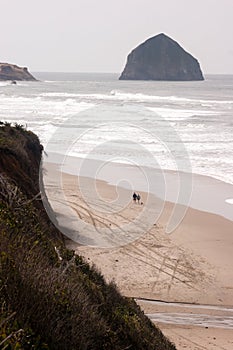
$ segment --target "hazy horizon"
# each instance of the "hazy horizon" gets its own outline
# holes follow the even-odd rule
[[[233,30],[233,24],[232,20],[233,6],[232,0],[213,1],[209,0],[192,2],[181,0],[174,2],[170,0],[157,1],[149,0],[127,0],[115,2],[104,0],[97,2],[93,0],[69,0],[59,3],[55,0],[35,2],[24,0],[16,3],[12,0],[1,0],[1,9],[2,16],[0,24],[1,33],[7,33],[0,38],[1,48],[0,62],[14,63],[20,66],[27,66],[30,72],[43,72],[120,73],[125,66],[127,55],[137,46],[149,38],[162,32],[176,41],[188,52],[198,60],[204,75],[213,74],[233,74],[233,44],[232,40]]]
[[[97,71],[99,72],[93,71],[74,71],[39,71],[31,71],[30,69],[30,73],[45,73],[64,74],[84,74],[112,74],[119,75],[122,73],[120,72],[111,72]],[[233,75],[233,73],[204,73],[205,76],[220,75]]]

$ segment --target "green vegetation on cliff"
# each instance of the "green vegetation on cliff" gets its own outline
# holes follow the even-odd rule
[[[116,287],[113,283],[107,284],[102,276],[95,268],[90,266],[80,257],[65,248],[61,234],[50,221],[43,206],[39,192],[39,165],[43,149],[36,135],[17,124],[13,127],[6,123],[1,123],[0,128],[0,305],[1,309],[0,322],[0,349],[82,349],[148,349],[171,350],[175,348],[149,320],[132,299],[121,296]]]

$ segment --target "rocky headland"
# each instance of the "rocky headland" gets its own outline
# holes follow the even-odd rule
[[[32,74],[28,72],[28,68],[26,67],[20,67],[16,65],[7,63],[0,63],[0,80],[7,81],[7,80],[16,81],[24,81],[22,80],[29,81],[36,81],[36,80],[32,75]]]
[[[204,78],[198,61],[191,54],[187,52],[175,41],[166,35],[162,33],[147,40],[134,49],[128,56],[126,65],[119,79],[122,80],[150,80],[181,81],[204,80]]]

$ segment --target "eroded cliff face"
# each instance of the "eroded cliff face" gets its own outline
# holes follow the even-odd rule
[[[200,65],[197,60],[192,55],[188,53],[175,41],[162,33],[147,40],[134,49],[128,56],[126,65],[119,79],[122,80],[156,80],[179,81],[204,80]]]
[[[20,81],[24,80],[29,81],[36,81],[36,79],[29,73],[27,68],[25,67],[19,67],[19,66],[7,63],[0,63],[0,80],[5,80],[3,81],[10,80],[14,81],[16,80]]]

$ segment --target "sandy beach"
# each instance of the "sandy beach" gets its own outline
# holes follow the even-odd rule
[[[148,315],[176,345],[178,349],[222,349],[229,350],[233,348],[233,275],[232,271],[233,261],[233,222],[221,216],[189,208],[180,225],[169,235],[164,232],[174,206],[171,202],[166,202],[162,212],[148,230],[137,235],[135,240],[125,245],[108,248],[97,248],[90,245],[85,245],[67,239],[67,246],[83,256],[87,261],[96,265],[108,281],[114,281],[123,295],[136,298],[138,303]],[[132,200],[132,192],[119,187],[112,186],[103,181],[95,180],[95,188],[99,195],[98,199],[92,192],[93,182],[92,178],[82,178],[80,191],[76,175],[62,174],[62,190],[66,200],[66,205],[79,220],[92,226],[98,232],[97,236],[103,232],[111,234],[115,228],[128,227],[128,223],[135,222],[135,227],[139,225],[138,220],[148,201],[158,207],[157,213],[161,207],[160,200],[151,194],[140,192],[143,204],[135,204]],[[49,174],[45,175],[46,181],[46,190],[53,208],[63,225],[67,220],[65,209],[61,208],[60,193],[57,189],[55,180],[59,175],[59,168],[51,163]],[[118,198],[125,199],[121,202],[125,205],[121,207]],[[73,219],[70,223],[66,224],[72,228]],[[163,301],[158,304],[152,301]],[[168,301],[177,304],[167,304]],[[192,307],[199,304],[199,308]],[[141,228],[143,230],[143,222]]]

